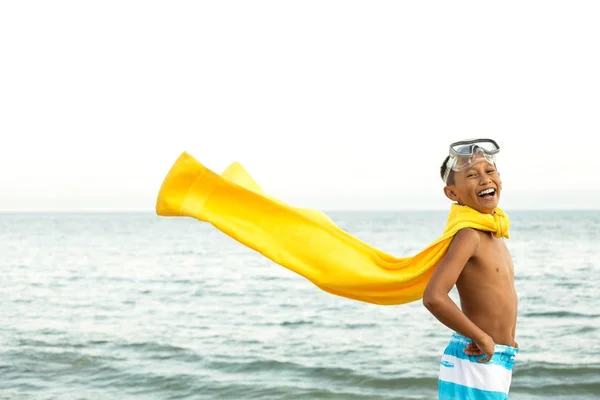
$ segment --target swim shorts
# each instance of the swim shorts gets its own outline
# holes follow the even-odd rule
[[[502,345],[496,345],[494,354],[490,361],[483,363],[476,361],[486,356],[472,356],[464,353],[464,349],[472,340],[454,332],[450,341],[444,352],[441,361],[438,385],[439,400],[507,400],[512,377],[512,370],[518,348]]]

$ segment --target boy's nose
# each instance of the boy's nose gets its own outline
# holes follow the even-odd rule
[[[490,183],[491,182],[491,178],[490,177],[486,175],[482,175],[480,179],[479,185],[484,186]]]

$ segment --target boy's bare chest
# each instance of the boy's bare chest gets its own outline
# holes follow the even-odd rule
[[[467,267],[473,273],[477,274],[480,278],[484,275],[499,278],[504,277],[512,279],[514,274],[512,260],[509,250],[503,240],[495,238],[490,235],[483,235],[479,248],[475,256],[469,263]]]

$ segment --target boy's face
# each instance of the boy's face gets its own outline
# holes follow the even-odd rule
[[[447,197],[451,200],[470,207],[480,212],[492,214],[498,205],[502,187],[502,183],[496,168],[493,164],[489,163],[484,157],[466,169],[458,172],[454,172],[454,183],[445,187],[444,191]]]

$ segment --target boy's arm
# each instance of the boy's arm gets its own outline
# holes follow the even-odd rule
[[[515,339],[516,339],[516,319],[515,321],[512,332],[513,341],[514,341],[513,347],[514,347],[518,348],[519,346]]]
[[[479,245],[480,238],[476,231],[471,229],[462,229],[454,237],[446,254],[436,269],[426,288],[423,298],[423,304],[438,320],[449,328],[475,341],[483,352],[493,354],[493,340],[466,316],[452,300],[448,294],[454,286],[464,267],[469,260],[475,253]]]

